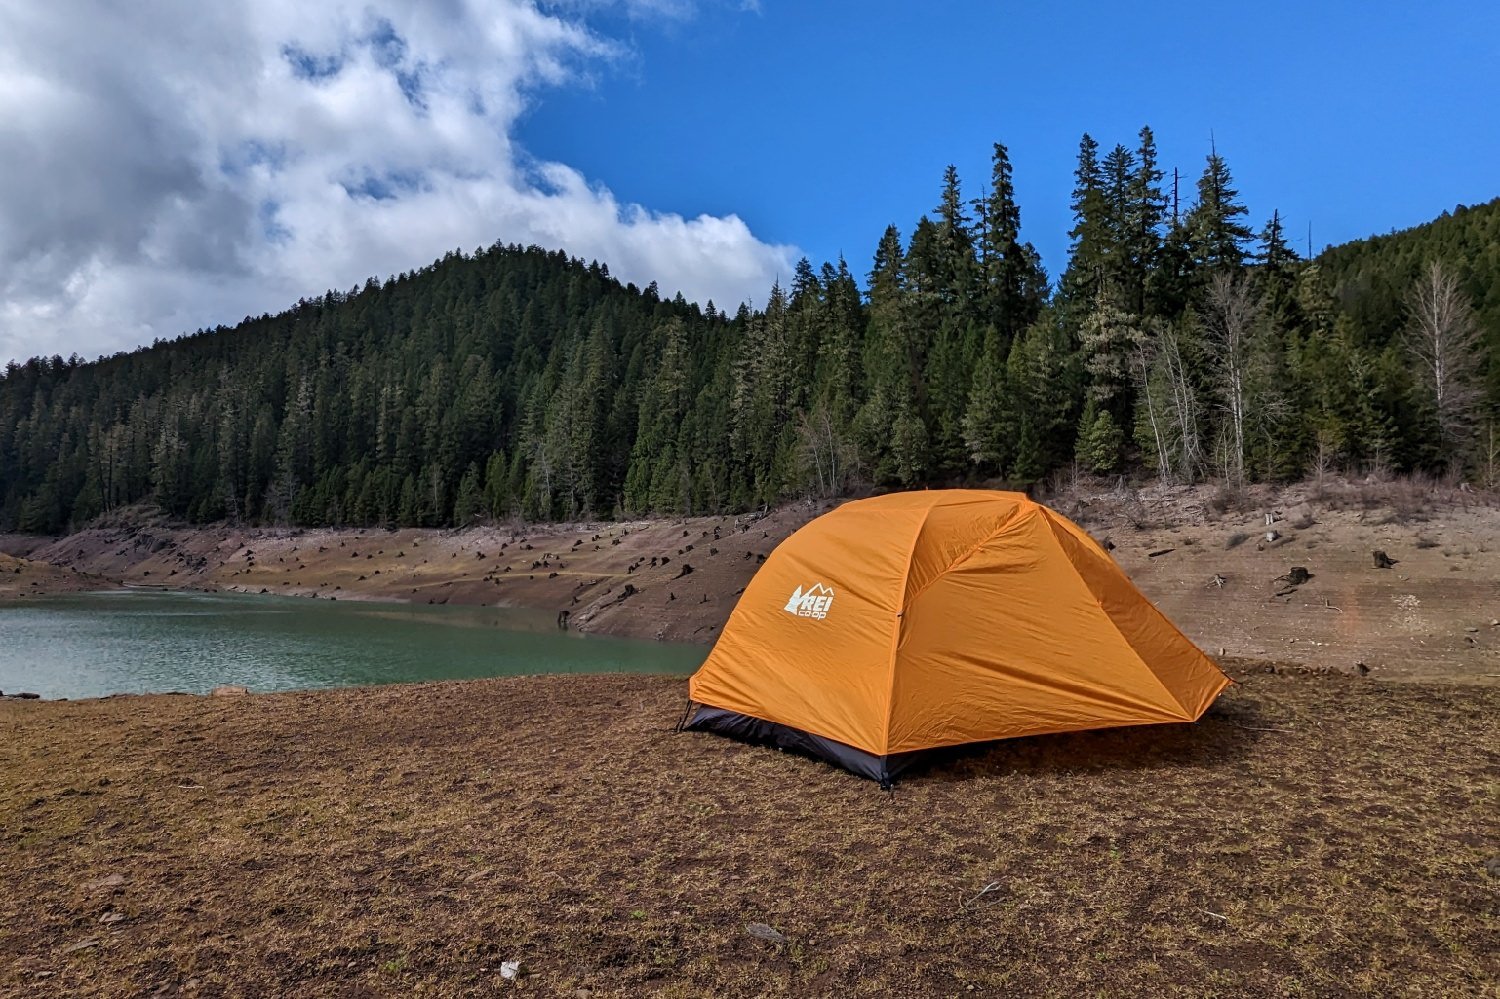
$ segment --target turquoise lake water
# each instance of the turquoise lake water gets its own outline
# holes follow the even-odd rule
[[[251,595],[136,591],[118,591],[59,596],[0,606],[0,692],[30,691],[47,698],[172,691],[204,693],[221,684],[242,684],[258,692],[282,690],[548,673],[691,673],[707,655],[708,647],[588,636],[558,630],[553,615],[514,609],[390,604]]]

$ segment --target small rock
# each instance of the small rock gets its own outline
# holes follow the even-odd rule
[[[506,961],[501,963],[500,968],[500,973],[503,979],[514,980],[520,977],[521,973],[521,963],[518,961]]]
[[[96,946],[100,943],[98,938],[88,938],[65,948],[60,952],[65,955],[88,949]]]
[[[82,888],[87,891],[94,891],[104,889],[112,889],[120,887],[126,883],[126,878],[120,873],[111,873],[93,879],[82,884]]]
[[[1476,627],[1471,626],[1464,629],[1466,633],[1476,633],[1480,630]]]
[[[748,934],[758,939],[777,944],[784,944],[787,939],[784,935],[765,923],[752,922],[747,924],[745,929]]]
[[[117,911],[110,911],[101,915],[98,920],[101,924],[110,925],[116,924],[125,921],[127,917],[125,914]]]
[[[240,685],[222,685],[214,687],[211,692],[211,696],[220,697],[249,695],[250,691],[248,687]]]
[[[1485,868],[1488,875],[1495,878],[1500,878],[1500,855],[1489,857],[1485,862]]]
[[[40,699],[40,695],[33,692],[21,692],[11,696],[21,699]]]

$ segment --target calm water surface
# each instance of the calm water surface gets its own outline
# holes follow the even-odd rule
[[[689,673],[706,657],[707,647],[587,636],[557,630],[554,615],[514,609],[399,605],[256,595],[121,591],[51,597],[16,605],[0,605],[0,692],[32,691],[47,698],[169,691],[206,692],[218,684],[241,684],[262,691],[545,673]]]

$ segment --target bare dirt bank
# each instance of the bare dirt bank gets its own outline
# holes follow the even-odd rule
[[[442,530],[196,528],[133,526],[94,528],[57,540],[0,535],[0,548],[61,569],[77,569],[122,581],[125,585],[420,603],[521,606],[568,614],[570,627],[607,634],[705,643],[713,640],[756,568],[782,539],[826,507],[798,503],[763,515]]]
[[[116,581],[98,575],[13,556],[0,551],[0,602],[16,601],[49,594],[79,592],[113,588],[119,585]]]
[[[1209,653],[1302,661],[1394,679],[1456,677],[1491,683],[1500,676],[1500,581],[1500,510],[1493,501],[1399,482],[1264,489],[1227,499],[1210,487],[1077,491],[1050,501],[1112,546],[1115,557],[1147,595]],[[144,585],[348,599],[519,606],[569,614],[571,627],[607,634],[712,643],[758,565],[782,539],[833,504],[798,503],[755,516],[478,528],[460,531],[117,527],[90,529],[60,540],[0,536],[0,548],[53,566]],[[1313,578],[1294,588],[1283,578],[1294,565],[1308,569]],[[1395,565],[1377,569],[1371,553],[1384,550]]]

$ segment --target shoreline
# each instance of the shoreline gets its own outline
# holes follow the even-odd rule
[[[259,594],[392,603],[522,608],[567,617],[570,630],[613,636],[711,644],[754,570],[781,540],[827,506],[796,504],[763,515],[660,519],[617,523],[582,523],[448,529],[328,529],[134,526],[89,528],[60,539],[0,535],[0,549],[52,567],[52,577],[86,573],[110,586]],[[49,588],[38,578],[19,599],[47,592],[75,592],[76,588]]]
[[[1319,493],[1312,485],[1252,493],[1238,509],[1222,509],[1211,486],[1082,494],[1052,503],[1103,542],[1139,588],[1209,655],[1310,662],[1383,679],[1500,679],[1500,507],[1466,498],[1409,495],[1395,482],[1382,494],[1361,483]],[[119,587],[267,594],[348,601],[520,608],[556,616],[566,612],[570,630],[602,635],[711,645],[756,569],[782,539],[835,504],[803,502],[752,515],[442,529],[330,529],[128,526],[90,528],[59,540],[0,534],[0,559],[26,558],[21,576],[0,571],[0,601],[25,601],[40,593]],[[1309,569],[1309,582],[1285,589],[1282,581],[1293,565]],[[1374,550],[1389,553],[1394,567],[1378,569],[1370,559]]]

